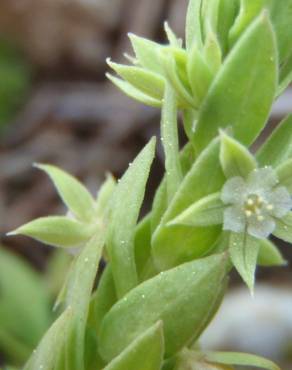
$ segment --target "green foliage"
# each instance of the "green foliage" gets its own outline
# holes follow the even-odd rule
[[[22,104],[23,104],[30,88],[31,82],[31,69],[24,56],[13,44],[6,40],[1,38],[0,41],[0,129],[12,119],[14,118]]]
[[[186,46],[165,23],[167,42],[163,45],[129,34],[135,57],[126,56],[133,65],[123,65],[107,61],[118,77],[108,74],[109,79],[129,96],[145,104],[161,108],[161,138],[165,155],[165,173],[155,194],[150,212],[145,217],[140,217],[147,182],[155,153],[155,139],[151,140],[139,154],[118,182],[109,175],[95,199],[78,180],[58,168],[48,165],[38,166],[48,174],[69,211],[66,216],[52,216],[38,219],[18,228],[13,234],[23,234],[53,245],[76,250],[59,296],[57,318],[25,366],[24,370],[199,370],[231,370],[238,366],[250,366],[271,370],[280,369],[268,360],[247,354],[200,351],[198,344],[201,335],[221,304],[225,291],[230,270],[234,267],[253,293],[257,266],[280,266],[286,263],[270,236],[272,235],[292,243],[292,160],[291,149],[292,131],[291,116],[285,119],[256,153],[252,154],[249,147],[264,129],[274,100],[291,80],[292,66],[291,22],[292,16],[291,0],[190,0],[186,20]],[[6,330],[6,352],[23,361],[31,347],[19,341],[18,335],[24,330],[21,324]],[[178,117],[181,113],[188,144],[180,151]],[[37,303],[29,313],[40,316]],[[20,293],[15,287],[25,305],[24,287]],[[103,270],[100,266],[101,257],[107,265]],[[11,298],[7,287],[5,302]],[[27,325],[37,325],[29,317]],[[60,267],[48,269],[58,272]]]

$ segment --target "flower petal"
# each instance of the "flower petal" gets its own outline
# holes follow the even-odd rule
[[[247,186],[245,180],[241,177],[237,176],[239,177],[234,177],[228,180],[223,187],[221,195],[221,200],[226,204],[243,204],[247,190]]]
[[[246,222],[245,216],[243,211],[241,207],[231,206],[233,207],[228,207],[224,212],[224,218],[223,229],[225,230],[229,230],[235,232],[243,232],[245,228]]]
[[[248,232],[250,235],[255,237],[261,239],[267,238],[269,235],[273,233],[276,227],[276,224],[272,217],[267,216],[266,215],[264,219],[265,220],[261,221],[257,220],[254,216],[248,225]]]
[[[279,186],[281,187],[277,187],[272,193],[271,192],[267,198],[267,200],[274,208],[272,212],[273,215],[278,218],[281,218],[287,214],[292,208],[292,199],[288,191],[284,186]]]
[[[266,167],[264,168],[256,169],[249,174],[248,179],[248,189],[249,193],[264,193],[272,188],[279,183],[279,181],[276,172],[270,167]]]

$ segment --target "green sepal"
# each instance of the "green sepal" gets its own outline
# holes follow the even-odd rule
[[[284,266],[288,263],[287,262],[283,257],[281,253],[277,247],[272,241],[265,239],[261,240],[260,241],[260,247],[258,257],[257,264],[261,266]]]
[[[188,261],[206,254],[212,247],[219,235],[221,227],[217,226],[206,228],[198,228],[182,225],[176,225],[168,228],[167,224],[184,211],[192,204],[204,197],[213,193],[221,190],[225,180],[219,161],[219,140],[215,139],[201,154],[193,164],[190,170],[184,178],[172,202],[163,216],[160,224],[156,229],[152,239],[152,254],[158,269],[163,270],[173,267],[180,263]],[[212,181],[210,181],[210,173],[212,173]]]
[[[194,140],[196,148],[199,152],[217,135],[220,128],[231,127],[234,134],[235,139],[247,146],[253,142],[265,126],[274,99],[277,82],[277,52],[274,31],[267,16],[264,12],[260,17],[255,20],[236,44],[229,54],[216,76],[202,105],[200,111]]]
[[[170,27],[168,23],[169,22],[164,22],[164,29],[168,40],[171,46],[175,47],[176,48],[181,48],[182,46],[183,41],[177,37],[173,31]]]
[[[276,173],[277,173],[280,185],[285,186],[287,190],[288,190],[291,195],[292,191],[292,158],[279,165],[276,169]]]
[[[260,167],[269,166],[278,166],[282,164],[285,160],[292,156],[292,115],[290,115],[284,119],[272,133],[265,142],[256,153],[256,158],[258,162]]]
[[[110,206],[110,201],[111,199],[117,184],[115,179],[114,178],[111,174],[107,174],[106,180],[104,182],[101,186],[98,192],[97,197],[95,209],[95,213],[99,216],[105,218],[107,217],[108,210]]]
[[[278,366],[271,361],[262,357],[257,356],[253,354],[242,353],[232,352],[203,352],[205,359],[213,363],[218,363],[226,365],[238,365],[242,366],[255,367],[268,370],[282,370]]]
[[[204,54],[206,62],[212,73],[214,75],[217,73],[221,66],[222,62],[222,53],[221,48],[216,36],[214,32],[209,32],[207,36],[206,41],[204,47]]]
[[[105,367],[104,370],[160,370],[162,365],[164,350],[163,323],[159,321],[143,333],[137,338],[124,350]]]
[[[288,215],[287,215],[280,219],[277,219],[276,224],[276,228],[274,232],[273,233],[277,238],[281,239],[286,242],[291,243],[292,243],[292,212],[289,212]]]
[[[46,244],[58,247],[74,247],[79,246],[88,240],[94,234],[94,225],[88,225],[69,218],[64,216],[50,216],[36,219],[24,225],[9,233],[8,235],[24,235],[33,238]]]
[[[142,68],[140,67],[123,65],[112,62],[108,59],[107,62],[110,67],[122,78],[144,94],[148,95],[153,98],[160,101],[163,97],[164,93],[165,82],[163,77],[158,74]]]
[[[139,154],[120,180],[117,186],[114,194],[112,200],[111,220],[107,236],[107,250],[111,264],[118,297],[122,297],[127,292],[138,284],[138,279],[135,261],[135,253],[134,246],[135,230],[140,210],[144,197],[145,190],[150,170],[154,158],[156,141],[154,137]]]
[[[148,106],[157,107],[161,107],[162,103],[162,99],[156,99],[142,92],[137,88],[128,82],[114,76],[107,72],[106,76],[112,83],[128,96],[133,99]]]
[[[226,255],[216,255],[203,259],[187,263],[162,273],[136,287],[126,295],[123,299],[116,303],[105,317],[100,331],[100,353],[105,361],[109,361],[118,355],[136,338],[148,328],[159,320],[163,321],[166,357],[170,357],[185,345],[199,336],[203,330],[202,325],[210,316],[214,304],[225,285],[226,265]]]
[[[197,227],[216,225],[223,223],[223,214],[224,206],[220,198],[220,193],[214,193],[197,201],[174,219],[167,224],[169,226],[177,224],[183,225],[187,225]]]
[[[260,240],[253,237],[246,233],[238,233],[230,232],[229,251],[231,259],[234,266],[242,278],[249,288],[252,294],[254,290],[255,277],[255,273],[260,245]]]
[[[254,170],[257,166],[256,160],[246,147],[241,144],[236,140],[221,131],[221,139],[220,158],[220,162],[224,173],[227,178],[230,178],[238,176],[245,178]]]
[[[95,203],[93,198],[86,188],[75,178],[69,174],[62,170],[52,165],[38,164],[34,164],[35,167],[46,172],[53,182],[60,196],[65,204],[73,215],[79,219],[83,221],[91,221],[94,215],[94,209]]]

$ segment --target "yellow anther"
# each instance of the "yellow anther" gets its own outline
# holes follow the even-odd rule
[[[269,204],[266,206],[267,210],[272,211],[274,208],[275,207],[271,204]]]
[[[249,198],[247,201],[247,203],[249,206],[253,206],[254,205],[254,201],[253,200]]]
[[[260,215],[258,216],[257,217],[258,222],[259,221],[263,221],[264,220],[264,216]]]

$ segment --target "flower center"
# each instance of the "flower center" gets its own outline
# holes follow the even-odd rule
[[[255,194],[250,194],[247,198],[244,204],[244,209],[245,215],[249,218],[253,216],[255,216],[256,217],[258,221],[264,221],[266,212],[268,211],[272,211],[275,207],[273,205],[266,202],[264,198],[260,196]]]

